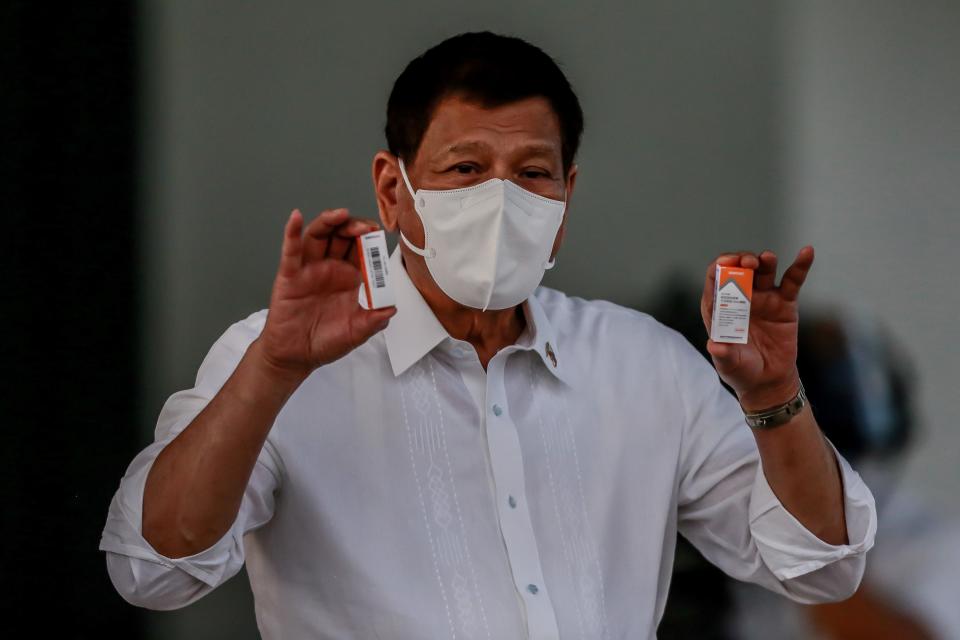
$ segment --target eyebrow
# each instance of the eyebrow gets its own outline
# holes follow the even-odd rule
[[[465,141],[467,142],[456,143],[448,147],[435,156],[441,158],[453,154],[475,152],[482,151],[490,149],[490,145],[484,142],[476,141]],[[559,151],[557,145],[545,142],[534,142],[520,147],[515,150],[515,154],[534,155],[551,155]]]
[[[463,153],[479,151],[489,149],[489,145],[481,142],[464,142],[460,143],[457,143],[450,146],[437,155],[449,155],[459,153]]]

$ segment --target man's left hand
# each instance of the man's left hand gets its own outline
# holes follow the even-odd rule
[[[759,411],[785,403],[795,396],[800,386],[796,365],[798,326],[798,295],[814,260],[813,246],[806,246],[800,250],[792,265],[786,270],[779,285],[776,284],[777,256],[771,251],[764,251],[758,255],[748,252],[721,255],[708,266],[701,303],[701,314],[709,336],[713,310],[716,264],[754,269],[754,279],[747,344],[718,343],[708,339],[707,349],[722,380],[732,387],[745,411]]]

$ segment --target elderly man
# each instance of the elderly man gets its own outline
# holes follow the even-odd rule
[[[358,304],[359,273],[354,239],[379,225],[339,209],[324,211],[307,225],[297,210],[288,219],[269,307],[230,327],[206,355],[193,388],[170,396],[159,418],[155,441],[133,460],[112,503],[101,543],[114,585],[129,602],[159,610],[193,603],[247,565],[264,638],[653,638],[666,599],[677,530],[727,573],[805,603],[843,599],[857,588],[876,526],[872,496],[859,477],[822,435],[805,401],[796,368],[797,294],[814,259],[805,247],[776,284],[777,259],[771,252],[721,255],[707,270],[701,314],[710,324],[714,263],[756,269],[749,344],[708,343],[716,372],[682,338],[642,313],[537,287],[561,246],[577,175],[574,160],[583,124],[580,106],[564,75],[545,53],[520,39],[477,32],[449,38],[410,63],[396,81],[387,106],[387,151],[376,153],[371,171],[382,225],[401,239],[388,264],[397,306],[369,311]],[[744,416],[768,410],[773,427],[750,429]],[[739,402],[723,388],[717,374],[738,394]]]

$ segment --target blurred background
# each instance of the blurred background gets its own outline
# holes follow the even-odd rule
[[[2,601],[12,628],[69,624],[68,638],[257,638],[252,601],[244,573],[186,610],[160,613],[133,609],[112,590],[97,545],[110,498],[132,456],[149,442],[165,397],[190,385],[205,352],[228,325],[267,305],[284,221],[294,206],[311,216],[326,208],[348,206],[356,215],[375,216],[369,163],[384,143],[385,103],[394,79],[410,59],[451,34],[487,29],[528,39],[556,57],[581,98],[587,120],[566,243],[545,283],[574,295],[632,305],[680,326],[694,316],[704,267],[721,251],[772,249],[788,262],[805,243],[816,247],[816,262],[803,294],[803,313],[836,328],[843,345],[865,342],[874,359],[852,356],[861,371],[895,372],[906,383],[910,438],[898,443],[891,492],[907,491],[903,504],[921,509],[903,539],[931,531],[955,567],[959,537],[947,532],[960,514],[956,393],[960,370],[956,333],[960,302],[956,280],[960,190],[960,4],[946,0],[883,0],[838,3],[821,0],[644,1],[617,3],[354,3],[145,0],[134,3],[48,5],[7,1],[0,10],[0,198],[6,230],[0,261],[8,304],[4,318],[0,508]],[[880,637],[835,622],[856,619],[856,612],[799,612],[774,610],[772,637]],[[724,611],[679,610],[672,604],[660,637],[689,637],[679,621],[718,616],[731,638],[742,637],[736,589],[717,578]],[[891,586],[878,586],[870,603],[917,619],[918,637],[960,637],[960,630],[919,603],[902,601]],[[946,578],[928,593],[941,593],[959,610],[960,587]],[[25,618],[26,606],[40,601],[49,615]]]

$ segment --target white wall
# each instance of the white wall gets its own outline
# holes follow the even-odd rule
[[[817,301],[854,307],[880,318],[916,367],[917,405],[924,430],[907,470],[907,481],[947,511],[960,512],[958,497],[960,437],[957,407],[960,373],[957,327],[960,316],[960,287],[957,283],[960,211],[960,4],[949,2],[898,0],[839,2],[820,0],[793,3],[784,15],[785,35],[785,220],[785,242],[811,242],[818,254],[806,293]]]

